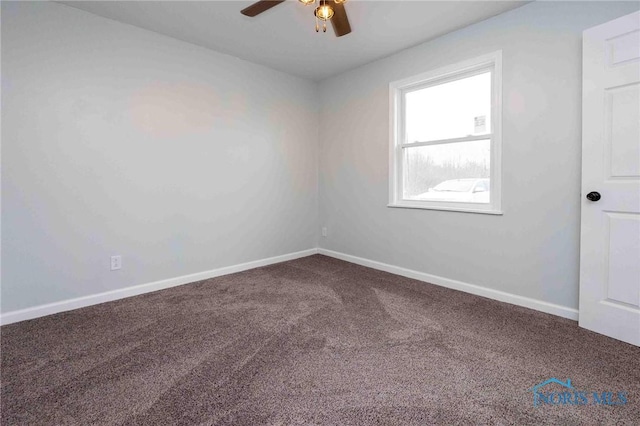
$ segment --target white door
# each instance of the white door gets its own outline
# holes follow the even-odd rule
[[[632,344],[640,346],[640,13],[633,13],[585,31],[583,41],[583,141],[580,280],[579,322],[580,326]]]

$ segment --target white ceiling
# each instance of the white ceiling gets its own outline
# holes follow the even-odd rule
[[[526,1],[377,1],[351,0],[345,5],[353,32],[340,38],[335,37],[329,24],[326,34],[316,33],[312,7],[307,7],[295,0],[287,1],[253,18],[242,15],[240,11],[253,1],[63,1],[67,5],[244,59],[295,75],[314,80],[320,80],[356,67],[452,31],[523,5]]]

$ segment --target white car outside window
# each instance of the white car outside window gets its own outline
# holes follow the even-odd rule
[[[490,200],[490,180],[486,178],[470,178],[466,179],[460,179],[448,180],[440,183],[426,192],[415,196],[414,199],[433,201],[461,202],[474,203],[488,203]]]

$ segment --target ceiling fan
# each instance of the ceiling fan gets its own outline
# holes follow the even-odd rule
[[[347,0],[298,0],[305,5],[317,5],[314,11],[316,19],[316,32],[320,31],[319,21],[321,21],[323,32],[326,32],[326,21],[331,21],[335,34],[338,37],[351,33],[351,29],[344,5]],[[241,10],[241,13],[246,16],[254,17],[279,4],[286,0],[261,0]]]

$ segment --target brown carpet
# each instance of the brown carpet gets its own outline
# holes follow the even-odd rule
[[[640,424],[640,349],[579,328],[575,322],[316,255],[302,259],[2,327],[2,425],[81,425],[96,424],[195,425],[224,424],[252,425],[479,424]],[[545,405],[534,408],[531,387],[551,377],[571,381],[574,389],[587,392],[627,392],[627,405]],[[546,390],[566,390],[553,383]]]

